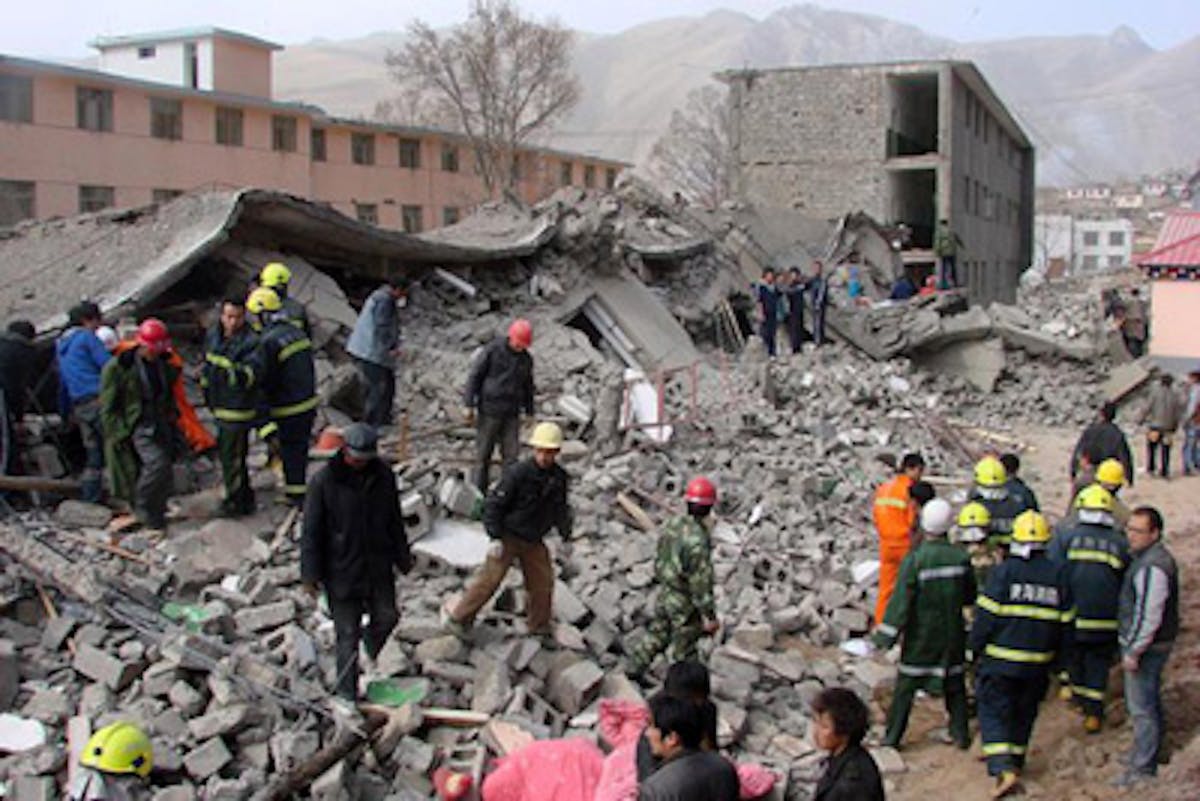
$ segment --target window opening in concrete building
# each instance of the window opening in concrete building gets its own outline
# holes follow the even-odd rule
[[[441,167],[442,171],[455,173],[459,171],[459,159],[458,148],[452,145],[443,145],[441,152]]]
[[[310,152],[312,161],[326,162],[326,131],[323,129],[313,128],[310,133]]]
[[[1096,255],[1086,255],[1083,259],[1083,268],[1089,270],[1093,270],[1097,268],[1099,263],[1099,257]]]
[[[421,163],[420,154],[421,144],[419,140],[415,139],[400,138],[399,141],[399,166],[403,168],[416,169],[420,168]]]
[[[113,93],[109,90],[98,89],[83,87],[77,87],[76,91],[77,101],[77,127],[84,130],[112,132],[113,128]]]
[[[295,117],[276,115],[272,115],[272,149],[281,152],[295,152],[297,148],[297,138],[298,123]]]
[[[1119,255],[1112,255],[1108,257],[1108,267],[1119,267],[1123,265],[1123,257]]]
[[[152,202],[156,204],[161,204],[166,203],[182,195],[184,191],[176,189],[156,188],[152,190]]]
[[[32,107],[33,103],[32,80],[29,76],[11,75],[0,75],[0,120],[15,122],[32,122]]]
[[[79,213],[85,213],[98,211],[115,205],[115,187],[108,186],[80,185],[79,190]]]
[[[573,163],[569,161],[563,161],[560,166],[560,184],[563,186],[569,186],[572,184],[573,176]]]
[[[936,169],[921,169],[917,170],[894,170],[889,173],[889,187],[891,224],[903,223],[911,229],[911,247],[918,249],[932,249],[936,218],[935,203],[936,181]]]
[[[156,46],[142,46],[138,48],[137,53],[138,58],[143,60],[157,57],[156,56]]]
[[[172,140],[180,140],[182,136],[182,104],[180,100],[150,97],[151,135],[156,138]]]
[[[594,188],[596,180],[596,169],[594,165],[585,165],[584,170],[583,180],[585,188]]]
[[[1083,234],[1083,244],[1086,246],[1099,246],[1099,232],[1095,231],[1085,231]]]
[[[243,110],[235,108],[217,107],[215,118],[215,139],[217,144],[233,146],[243,146]]]
[[[374,165],[375,161],[375,138],[373,134],[361,133],[352,133],[351,138],[351,147],[352,163],[360,165]]]
[[[377,204],[359,203],[355,203],[355,211],[356,217],[359,221],[373,225],[378,225],[378,209]]]
[[[887,136],[887,158],[924,155],[938,152],[938,115],[939,97],[937,72],[912,74],[894,74],[888,76],[888,83],[890,107],[890,121]]]
[[[0,227],[7,227],[35,216],[35,182],[26,181],[0,180]]]
[[[1109,234],[1109,246],[1122,247],[1125,243],[1125,235],[1123,231],[1111,231]]]
[[[443,208],[443,225],[448,226],[456,224],[460,219],[460,208],[453,206],[448,206]]]
[[[184,44],[183,55],[184,85],[194,89],[198,87],[198,64],[197,45],[193,42],[188,42]]]
[[[423,216],[422,207],[418,205],[405,205],[401,207],[401,213],[402,229],[407,233],[420,233],[423,229]]]

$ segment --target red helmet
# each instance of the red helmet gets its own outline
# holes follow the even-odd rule
[[[716,488],[710,480],[702,476],[691,479],[686,487],[685,500],[689,503],[705,506],[711,506],[715,505],[717,498]]]
[[[137,330],[136,339],[139,345],[144,346],[153,353],[157,354],[165,352],[171,345],[168,329],[165,324],[159,319],[151,317],[142,321]]]
[[[508,330],[508,338],[509,344],[515,348],[528,348],[532,344],[533,334],[531,323],[526,319],[521,318],[514,321],[510,326]]]

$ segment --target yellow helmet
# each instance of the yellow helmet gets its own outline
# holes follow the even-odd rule
[[[1126,482],[1125,470],[1123,464],[1118,460],[1114,458],[1110,458],[1101,462],[1097,468],[1096,473],[1096,480],[1102,484],[1114,487],[1118,487],[1123,486]]]
[[[558,425],[552,422],[542,422],[535,427],[527,444],[536,449],[542,449],[557,450],[561,449],[563,438],[562,430]]]
[[[1013,542],[1043,544],[1049,541],[1051,536],[1050,528],[1044,516],[1033,510],[1028,510],[1019,515],[1013,522],[1012,536]]]
[[[1002,487],[1007,481],[1006,471],[999,459],[990,456],[982,459],[976,464],[974,472],[975,483],[982,487]]]
[[[266,312],[279,311],[282,307],[282,303],[277,293],[272,289],[260,286],[250,293],[246,302],[247,311],[257,315]]]
[[[966,504],[960,511],[958,516],[957,523],[960,528],[985,528],[990,526],[991,522],[990,514],[986,506],[979,502],[975,501]]]
[[[1115,504],[1113,496],[1109,491],[1099,484],[1092,484],[1081,490],[1075,498],[1075,507],[1080,510],[1104,512],[1113,512]]]
[[[143,731],[131,723],[121,721],[108,725],[95,732],[87,743],[80,757],[80,765],[111,774],[135,774],[144,778],[149,774],[152,768],[153,754],[150,741]]]
[[[259,281],[261,286],[267,288],[275,288],[281,286],[286,286],[290,283],[291,273],[288,267],[279,262],[270,262],[261,270]]]

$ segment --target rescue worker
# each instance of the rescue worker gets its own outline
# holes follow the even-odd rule
[[[26,403],[26,396],[35,361],[34,337],[35,329],[32,323],[26,320],[17,320],[10,323],[0,337],[0,472],[11,476],[18,469],[16,425],[23,419]]]
[[[545,637],[550,634],[554,575],[549,553],[543,539],[553,526],[565,541],[572,535],[573,515],[568,503],[568,475],[557,462],[563,439],[562,431],[556,423],[544,422],[536,426],[528,442],[534,453],[531,459],[515,463],[505,471],[500,481],[485,501],[483,519],[485,530],[493,541],[484,564],[466,589],[464,595],[453,610],[442,609],[446,629],[460,638],[466,636],[478,612],[497,590],[514,560],[520,563],[528,596],[527,619],[529,634]]]
[[[1011,546],[1005,560],[990,572],[986,588],[977,596],[974,622],[968,644],[977,662],[976,700],[983,754],[987,760],[988,773],[997,780],[991,797],[1003,798],[1018,787],[1039,705],[1047,693],[1050,669],[1069,640],[1075,612],[1064,568],[1045,557],[1045,548],[1050,536],[1049,527],[1041,513],[1027,510],[1014,521]]]
[[[406,282],[398,276],[393,276],[389,281],[372,292],[365,301],[345,349],[355,360],[366,388],[364,422],[375,427],[391,424],[394,404],[396,377],[396,360],[399,356],[400,330],[397,302],[406,296]]]
[[[532,343],[532,327],[528,320],[517,319],[510,325],[505,339],[498,338],[489,343],[476,358],[469,375],[464,392],[466,420],[477,424],[475,483],[480,492],[486,494],[489,487],[490,466],[494,450],[499,446],[503,470],[507,470],[519,455],[520,414],[532,415],[534,411],[533,359],[528,350]]]
[[[774,358],[776,354],[776,339],[781,297],[780,291],[776,284],[776,277],[773,268],[765,268],[762,273],[761,282],[754,285],[754,294],[758,309],[760,324],[759,333],[769,357]]]
[[[1101,730],[1108,676],[1117,652],[1118,606],[1122,578],[1130,560],[1129,548],[1124,536],[1114,529],[1112,494],[1100,486],[1094,485],[1083,490],[1078,497],[1078,515],[1076,524],[1055,536],[1049,548],[1049,558],[1065,569],[1077,610],[1072,641],[1066,660],[1072,698],[1084,712],[1084,729],[1091,734]]]
[[[828,280],[823,271],[823,262],[815,260],[812,264],[810,277],[806,285],[810,298],[812,308],[813,328],[812,334],[814,345],[821,348],[826,342],[825,332],[826,317],[829,300],[829,287]]]
[[[902,647],[894,694],[888,713],[883,745],[899,748],[917,691],[922,690],[933,695],[943,695],[950,720],[949,731],[952,742],[961,750],[969,747],[967,694],[964,681],[966,637],[964,609],[974,603],[976,588],[969,555],[960,547],[949,542],[947,534],[954,520],[953,510],[947,501],[934,498],[922,509],[920,525],[924,538],[902,563],[895,590],[888,605],[883,623],[878,626],[873,637],[876,646],[887,649],[901,638]]]
[[[81,499],[87,502],[100,503],[103,493],[102,473],[105,462],[105,448],[100,413],[100,382],[102,370],[112,357],[95,333],[102,321],[100,309],[94,302],[84,301],[68,312],[69,326],[56,341],[56,355],[60,380],[59,401],[60,412],[64,419],[73,419],[78,426],[85,451],[85,465],[81,478]]]
[[[121,353],[107,363],[101,375],[100,408],[105,453],[114,495],[128,503],[144,527],[160,533],[166,529],[166,505],[172,486],[174,461],[182,451],[181,437],[176,424],[178,413],[172,388],[180,373],[166,358],[171,343],[167,326],[156,318],[147,318],[138,325],[134,348]]]
[[[787,304],[787,327],[790,347],[792,353],[801,353],[803,343],[808,336],[804,323],[805,307],[805,296],[806,284],[801,274],[800,268],[794,266],[789,270],[787,283],[782,291],[786,298]]]
[[[655,563],[655,583],[658,589],[656,608],[645,637],[631,652],[628,673],[632,678],[640,679],[658,655],[670,648],[671,661],[698,659],[697,644],[702,635],[715,633],[718,628],[714,599],[712,553],[710,534],[711,514],[717,499],[716,488],[709,479],[702,476],[691,479],[684,494],[688,513],[676,517],[664,526],[658,540]]]
[[[1093,466],[1098,465],[1106,459],[1114,458],[1121,462],[1130,485],[1133,485],[1133,460],[1125,435],[1114,422],[1117,411],[1117,404],[1107,401],[1098,410],[1097,419],[1083,431],[1074,449],[1070,466],[1070,476],[1074,481],[1080,469],[1080,457],[1087,453]]]
[[[1007,472],[999,459],[993,456],[986,456],[977,463],[974,470],[974,486],[968,496],[969,500],[981,502],[988,510],[990,519],[989,545],[998,548],[1005,548],[1011,539],[1012,524],[1015,518],[1027,509],[1025,500],[1009,492]]]
[[[290,324],[295,326],[303,331],[306,337],[311,337],[311,330],[306,309],[302,303],[289,296],[291,273],[290,269],[280,262],[270,262],[262,268],[259,279],[259,286],[265,288],[273,290],[280,299],[282,317]]]
[[[1173,377],[1169,374],[1163,374],[1158,383],[1152,390],[1148,403],[1140,419],[1140,424],[1148,426],[1146,437],[1147,473],[1154,476],[1157,464],[1161,478],[1169,478],[1171,449],[1175,435],[1182,421],[1184,407],[1182,399],[1173,386]],[[1161,463],[1156,459],[1161,450]]]
[[[991,529],[991,518],[986,506],[976,500],[964,505],[959,513],[952,541],[963,546],[968,553],[978,587],[985,586],[988,574],[992,568],[1003,559],[1002,550],[989,544],[988,539]]]
[[[1019,499],[1026,510],[1040,511],[1040,505],[1036,495],[1032,489],[1019,475],[1021,464],[1020,458],[1015,453],[1004,453],[999,458],[1001,463],[1005,470],[1008,479],[1006,485],[1010,495]]]
[[[395,592],[395,569],[406,575],[413,567],[404,526],[396,483],[390,468],[378,458],[376,429],[361,422],[346,428],[343,448],[312,479],[306,501],[301,549],[301,578],[308,592],[313,595],[323,588],[335,626],[337,675],[336,690],[339,697],[352,703],[357,698],[359,641],[363,641],[368,658],[375,659],[398,620]],[[362,622],[364,614],[369,621],[364,633]]]
[[[144,732],[132,723],[122,721],[113,723],[98,730],[89,739],[79,757],[79,764],[83,767],[67,789],[66,796],[69,801],[133,801],[151,797],[146,781],[153,767],[153,750],[150,740]]]
[[[903,457],[896,475],[877,489],[873,504],[873,520],[880,539],[880,562],[879,585],[874,620],[876,626],[881,625],[898,574],[900,565],[910,548],[910,536],[917,518],[917,508],[911,496],[911,490],[915,482],[920,481],[926,465],[922,455],[910,453]]]
[[[316,392],[312,345],[310,339],[282,313],[282,302],[273,290],[259,287],[249,295],[246,305],[247,312],[253,315],[252,324],[258,332],[259,352],[255,360],[261,371],[259,381],[270,422],[264,428],[278,437],[280,455],[283,463],[285,500],[291,505],[303,506],[305,493],[309,440],[319,399]]]
[[[1072,497],[1068,514],[1054,527],[1059,531],[1065,530],[1075,523],[1078,517],[1079,499],[1083,491],[1092,486],[1100,486],[1112,494],[1113,504],[1112,514],[1115,530],[1122,531],[1129,520],[1130,512],[1128,507],[1117,495],[1126,482],[1125,469],[1119,460],[1110,458],[1101,462],[1093,471],[1082,471],[1079,477],[1091,477],[1091,481],[1079,487]]]
[[[223,301],[219,320],[212,325],[207,335],[205,361],[201,377],[206,402],[217,422],[217,439],[225,492],[221,513],[226,516],[238,516],[254,513],[255,503],[247,466],[249,435],[261,401],[258,382],[260,375],[258,339],[245,323],[245,300],[231,296]]]

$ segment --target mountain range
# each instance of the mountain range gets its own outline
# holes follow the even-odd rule
[[[1196,166],[1200,153],[1196,132],[1200,116],[1200,35],[1167,50],[1152,49],[1132,28],[1120,27],[1107,36],[1091,35],[1025,38],[978,42],[956,42],[883,17],[827,9],[809,3],[781,9],[760,20],[737,11],[719,10],[702,16],[666,18],[607,35],[577,33],[574,60],[583,88],[581,101],[552,137],[552,146],[641,163],[689,91],[711,81],[713,73],[725,69],[949,58],[974,61],[1038,148],[1038,184],[1064,185],[1125,179]],[[387,31],[345,41],[318,40],[288,47],[275,56],[274,86],[276,98],[312,102],[337,115],[370,117],[377,102],[395,94],[384,64],[384,55],[403,41],[403,31]]]

